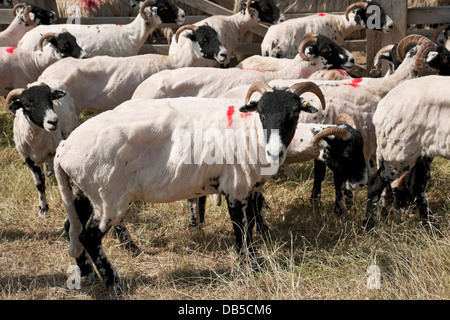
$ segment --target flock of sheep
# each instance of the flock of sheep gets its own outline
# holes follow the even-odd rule
[[[198,225],[204,221],[206,195],[225,196],[236,239],[236,248],[240,258],[249,259],[255,268],[261,258],[253,244],[253,228],[266,235],[268,228],[263,212],[263,185],[281,167],[292,176],[289,164],[314,159],[314,186],[310,198],[319,200],[326,167],[333,171],[336,195],[334,212],[339,215],[346,212],[345,197],[367,185],[368,197],[363,225],[367,230],[375,226],[378,205],[391,206],[394,190],[407,190],[406,195],[414,200],[424,221],[434,222],[424,192],[433,157],[450,158],[449,98],[444,92],[450,88],[449,26],[439,28],[433,40],[417,35],[408,36],[398,43],[382,49],[377,56],[376,66],[385,58],[390,64],[389,72],[381,78],[353,78],[346,73],[354,66],[354,56],[342,46],[345,38],[355,30],[368,28],[369,7],[378,7],[382,23],[377,31],[390,32],[395,23],[376,1],[357,2],[349,6],[344,15],[320,14],[287,20],[272,0],[247,0],[242,3],[242,10],[230,16],[213,16],[192,25],[184,25],[185,12],[168,0],[129,1],[131,7],[139,8],[134,21],[126,25],[90,25],[56,24],[54,12],[23,3],[14,7],[14,21],[0,35],[0,93],[6,97],[5,105],[14,118],[14,145],[32,173],[39,196],[39,214],[45,216],[49,209],[46,197],[43,165],[48,164],[47,175],[55,174],[68,218],[65,227],[70,239],[69,255],[76,258],[82,276],[93,279],[97,270],[106,285],[120,293],[122,289],[118,274],[107,258],[101,245],[102,237],[113,226],[132,249],[137,250],[122,220],[131,201],[167,202],[188,199],[190,225]],[[230,62],[243,35],[261,21],[271,24],[261,46],[261,55],[251,56],[230,69]],[[176,23],[181,26],[173,36],[168,55],[136,55],[149,36],[162,23]],[[87,109],[101,113],[79,125],[79,115]]]

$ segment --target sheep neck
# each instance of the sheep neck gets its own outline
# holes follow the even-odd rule
[[[3,32],[1,32],[0,36],[1,46],[17,46],[17,45],[19,41],[26,32],[34,28],[34,26],[26,26],[24,22],[19,18],[21,15],[20,13]]]

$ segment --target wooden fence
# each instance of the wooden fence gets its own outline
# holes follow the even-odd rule
[[[390,33],[383,33],[375,31],[367,30],[366,35],[366,39],[345,41],[344,47],[350,51],[358,51],[365,52],[366,56],[366,66],[372,66],[376,52],[383,46],[390,44],[396,43],[407,35],[407,24],[437,24],[450,23],[450,6],[436,7],[412,8],[407,8],[407,0],[381,0],[380,2],[387,13],[395,22],[395,27]],[[185,4],[202,11],[209,15],[232,15],[232,11],[207,0],[184,0]],[[118,24],[126,24],[134,20],[134,17],[94,17],[90,18],[79,18],[80,24],[103,24],[107,23]],[[147,44],[141,49],[140,54],[149,53],[168,54],[169,44]],[[260,54],[260,43],[240,43],[238,50],[246,55]],[[13,20],[12,9],[0,9],[0,24],[8,24]],[[260,36],[264,36],[268,28],[268,24],[259,24],[249,31]],[[371,68],[366,69],[356,65],[353,73],[359,76],[367,76]],[[208,16],[187,16],[185,24],[191,24],[197,22]],[[53,0],[36,0],[44,3],[42,5],[46,8],[54,10],[54,4]],[[287,19],[295,18],[313,14],[314,13],[301,13],[297,14],[286,14]],[[161,27],[179,28],[177,24],[162,24]],[[68,18],[60,18],[57,23],[65,23]],[[330,14],[343,14],[343,12],[327,12]]]

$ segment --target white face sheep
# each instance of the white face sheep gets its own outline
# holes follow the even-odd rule
[[[260,14],[264,17],[264,21],[271,23],[277,23],[284,18],[272,0],[269,0],[264,6],[265,11],[263,12],[258,1],[247,0],[243,9],[239,12],[229,16],[219,15],[211,16],[194,24],[198,26],[206,24],[210,26],[217,31],[219,40],[224,46],[228,53],[226,58],[220,65],[227,67],[236,51],[240,40],[245,33],[260,22]],[[190,47],[191,43],[180,37],[178,42],[174,34],[172,39],[169,51],[169,55],[175,54],[181,51],[185,54],[196,55],[194,48]],[[213,60],[200,60],[198,66],[209,67],[213,67],[219,64]]]
[[[38,47],[37,35],[50,32],[60,32],[64,27],[76,37],[78,42],[84,49],[90,57],[104,55],[119,57],[130,56],[136,55],[149,36],[162,22],[182,24],[184,21],[184,11],[174,6],[167,0],[148,0],[141,7],[139,13],[132,23],[124,25],[114,25],[110,24],[92,25],[60,24],[52,26],[40,26],[27,33],[19,42],[18,47],[28,50],[36,50]],[[163,4],[166,9],[162,9]]]
[[[380,101],[373,117],[378,147],[377,152],[378,171],[370,177],[368,184],[368,198],[364,226],[369,230],[375,225],[379,198],[383,189],[406,172],[412,169],[416,172],[415,178],[421,187],[416,190],[417,204],[420,216],[423,220],[433,222],[433,217],[428,207],[428,203],[425,196],[425,189],[426,183],[419,183],[425,178],[434,157],[440,156],[450,160],[450,128],[448,124],[450,117],[450,103],[448,97],[444,94],[450,87],[450,78],[445,76],[429,76],[404,82],[392,90]]]
[[[282,23],[270,27],[267,32],[261,44],[261,52],[263,56],[282,58],[294,58],[297,52],[297,49],[302,40],[303,36],[308,33],[317,33],[327,36],[337,43],[343,45],[344,39],[354,31],[365,28],[375,30],[381,30],[384,32],[388,32],[393,29],[394,23],[390,17],[385,12],[381,5],[375,1],[364,2],[363,1],[352,4],[348,7],[344,15],[336,15],[321,13],[305,17],[287,20]]]
[[[112,110],[101,114],[83,123],[58,147],[55,158],[55,173],[69,221],[70,256],[79,257],[86,250],[107,286],[113,286],[117,293],[121,291],[121,285],[117,273],[106,257],[101,244],[102,237],[110,227],[116,225],[125,214],[130,201],[137,199],[152,202],[170,202],[218,192],[225,194],[236,238],[236,249],[241,256],[256,259],[258,255],[252,241],[252,231],[254,224],[254,204],[253,191],[264,183],[281,163],[280,158],[266,151],[279,153],[288,146],[294,135],[299,113],[304,110],[299,97],[303,92],[312,91],[324,99],[316,85],[306,82],[296,84],[287,90],[272,89],[266,83],[258,82],[250,88],[249,97],[254,90],[263,93],[259,102],[247,104],[238,110],[233,106],[203,108],[172,106],[171,100],[162,101],[154,100],[131,100]],[[224,136],[236,129],[246,137],[252,137],[248,145],[250,149],[262,151],[261,158],[250,161],[250,154],[241,155],[234,151],[234,145],[223,148],[221,154],[209,152],[210,141],[202,139],[203,133],[201,128],[215,128],[209,133]],[[70,181],[77,185],[92,205],[94,213],[86,228],[82,225],[73,203]],[[270,147],[274,138],[279,139],[278,149]],[[247,116],[246,111],[260,114]],[[193,153],[190,149],[192,138],[194,146]]]
[[[51,82],[60,81],[71,96],[71,101],[78,115],[86,108],[97,111],[111,110],[123,102],[130,99],[136,88],[147,78],[163,70],[180,68],[190,66],[196,63],[197,59],[191,59],[190,55],[180,52],[173,56],[150,54],[127,57],[118,57],[100,56],[80,61],[72,59],[65,61],[60,61],[47,68],[38,80],[44,82]],[[201,26],[191,30],[193,46],[199,46],[205,54],[202,59],[210,58],[209,53],[219,51],[220,44],[209,26]],[[197,42],[199,37],[203,37],[202,43]],[[208,33],[208,38],[203,36]]]
[[[13,11],[14,19],[6,29],[0,33],[0,46],[7,46],[14,47],[18,45],[19,41],[23,36],[26,33],[39,25],[47,25],[56,22],[56,14],[52,11],[45,10],[34,5],[21,3],[14,6]]]
[[[133,95],[133,98],[164,98],[188,96],[205,97],[217,97],[224,92],[229,90],[237,86],[245,84],[249,85],[255,81],[269,81],[275,79],[293,79],[308,78],[314,71],[325,69],[349,69],[353,67],[354,59],[352,54],[324,36],[312,34],[302,42],[299,48],[299,54],[295,59],[291,60],[291,64],[285,66],[285,68],[276,72],[263,72],[258,70],[242,69],[233,68],[229,69],[207,68],[181,68],[174,70],[168,70],[160,72],[150,77],[139,85]]]
[[[40,39],[39,46],[41,50],[32,52],[12,47],[0,47],[0,96],[6,96],[8,92],[15,88],[22,88],[35,81],[47,67],[57,61],[67,57],[82,59],[87,57],[86,53],[77,43],[76,39],[69,32],[63,32],[59,34],[51,33],[43,35]],[[45,41],[49,44],[44,45]]]

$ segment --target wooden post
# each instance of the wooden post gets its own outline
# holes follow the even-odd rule
[[[407,0],[382,0],[381,3],[388,16],[395,22],[394,29],[387,33],[376,31],[367,30],[367,49],[366,53],[367,67],[367,71],[366,76],[368,76],[370,71],[373,67],[374,58],[379,49],[387,45],[398,43],[402,39],[406,36],[407,26]],[[383,64],[383,74],[387,69],[387,64]]]

